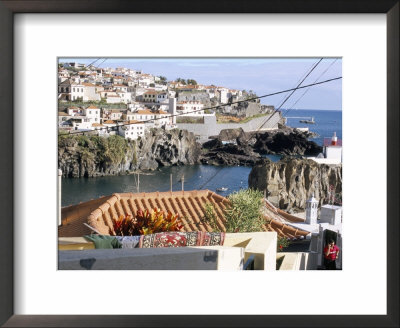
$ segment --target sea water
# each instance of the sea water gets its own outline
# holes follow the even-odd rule
[[[170,191],[170,177],[172,173],[172,190],[177,191],[182,190],[182,179],[184,190],[208,189],[217,193],[216,189],[223,187],[228,188],[225,192],[217,192],[223,196],[227,196],[231,193],[248,187],[248,176],[252,167],[235,166],[188,165],[184,166],[163,167],[156,171],[139,175],[139,182],[137,175],[131,174],[132,175],[113,176],[90,178],[62,178],[62,206],[66,206],[75,204],[115,193],[134,192],[141,191],[139,192]],[[308,127],[310,131],[318,133],[319,137],[311,139],[321,146],[325,137],[331,137],[335,131],[338,138],[342,139],[342,111],[312,110],[291,110],[286,115],[285,111],[281,111],[284,117],[302,117],[309,118],[314,117],[315,124],[308,124],[300,123],[301,118],[288,118],[287,125],[294,127]],[[273,161],[278,161],[281,157],[278,155],[266,155]]]

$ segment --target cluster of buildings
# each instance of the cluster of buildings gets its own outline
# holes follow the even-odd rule
[[[182,82],[168,81],[164,78],[127,68],[98,68],[73,62],[73,63],[60,63],[58,71],[59,129],[67,131],[75,130],[84,131],[96,131],[100,135],[118,134],[130,139],[135,139],[143,135],[146,129],[153,127],[162,127],[168,129],[176,127],[176,116],[204,116],[205,103],[195,97],[183,100],[178,99],[178,94],[188,92],[189,96],[193,92],[199,92],[206,96],[207,101],[212,99],[220,103],[225,103],[239,99],[243,95],[242,91],[221,87],[197,84],[193,85]]]

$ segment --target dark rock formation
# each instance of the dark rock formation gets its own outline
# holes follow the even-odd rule
[[[261,159],[260,155],[254,152],[250,146],[241,146],[234,144],[228,144],[222,145],[213,147],[212,149],[205,153],[201,157],[201,163],[206,164],[215,165],[238,166],[236,165],[248,166],[252,166]]]
[[[172,129],[174,130],[152,129],[146,133],[146,135],[138,141],[138,151],[137,156],[138,168],[142,170],[153,170],[161,166],[166,166],[192,164],[198,163],[201,153],[201,145],[197,143],[194,134],[186,130]]]
[[[147,131],[144,137],[135,141],[126,140],[122,137],[118,136],[111,136],[107,138],[95,136],[63,136],[59,138],[58,147],[58,157],[59,167],[62,171],[64,177],[92,177],[108,175],[115,175],[128,173],[137,169],[146,170],[154,170],[161,166],[181,165],[198,163],[201,152],[201,146],[197,143],[193,134],[185,130],[180,130],[176,129],[168,131],[161,129],[152,129]]]
[[[295,129],[290,129],[288,130],[282,130],[260,133],[256,133],[253,137],[255,140],[253,147],[255,151],[264,154],[295,155],[317,156],[318,154],[322,152],[322,147],[307,139],[311,136],[306,132],[302,132]]]
[[[217,165],[238,166],[236,165],[251,166],[261,159],[259,154],[254,152],[251,146],[246,143],[239,144],[237,140],[245,138],[245,132],[240,128],[238,129],[227,129],[221,130],[219,136],[203,144],[203,154],[201,157],[201,163],[213,165]]]
[[[268,199],[277,206],[290,212],[297,211],[305,210],[306,200],[314,193],[315,198],[319,200],[320,205],[328,203],[334,194],[336,203],[340,203],[342,194],[342,165],[333,165],[319,164],[311,160],[303,159],[285,158],[278,162],[272,162],[268,160],[264,160],[259,162],[253,167],[248,179],[249,187],[257,189],[262,191],[266,191]]]
[[[245,133],[242,128],[221,130],[219,135],[203,144],[203,148],[207,151],[201,156],[201,162],[214,165],[253,165],[258,162],[260,158],[260,154],[276,154],[286,156],[317,155],[322,152],[322,148],[314,142],[307,140],[310,135],[308,132],[302,132],[295,129],[285,127],[279,130],[269,132],[257,133]],[[232,142],[228,144],[224,144],[224,142]]]

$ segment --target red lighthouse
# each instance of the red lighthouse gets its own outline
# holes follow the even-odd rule
[[[336,133],[335,131],[331,139],[331,144],[332,146],[336,146],[337,144],[337,138]]]

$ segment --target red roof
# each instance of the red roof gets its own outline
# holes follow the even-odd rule
[[[205,205],[209,203],[213,204],[216,216],[216,223],[219,231],[226,231],[225,226],[225,217],[224,212],[229,203],[228,199],[208,190],[195,190],[191,191],[160,192],[142,193],[116,193],[111,196],[64,208],[62,214],[62,224],[59,228],[59,237],[78,236],[82,236],[87,233],[87,228],[83,225],[84,221],[104,235],[112,233],[112,218],[117,218],[121,215],[131,215],[135,213],[139,210],[151,210],[156,207],[166,212],[169,211],[179,215],[184,226],[183,231],[214,231],[205,219]],[[278,235],[291,239],[303,238],[310,233],[286,224],[282,216],[271,205],[266,207],[265,218],[264,231],[276,231]]]

